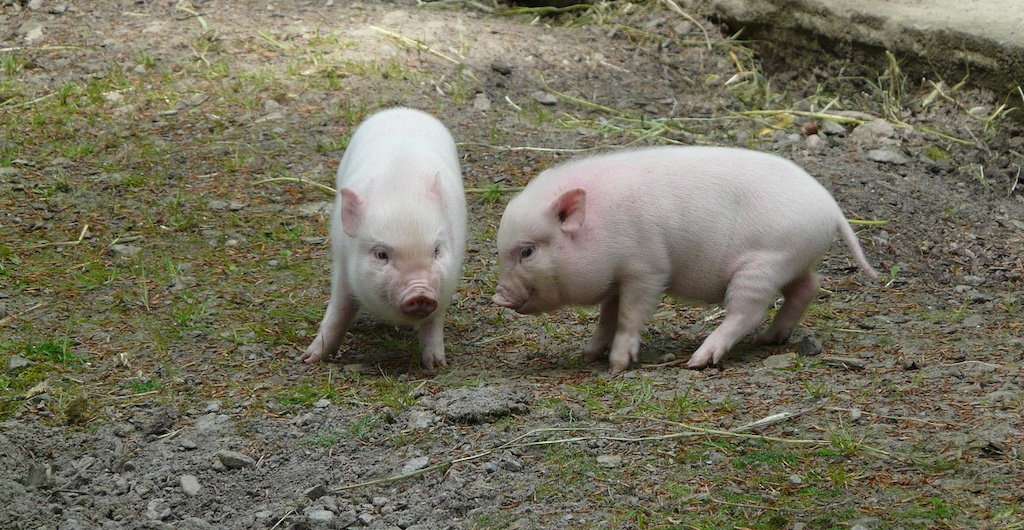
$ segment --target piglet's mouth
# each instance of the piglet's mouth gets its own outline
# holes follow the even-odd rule
[[[511,309],[521,314],[528,314],[538,312],[531,307],[532,293],[521,304],[507,298],[503,290],[499,289],[492,298],[493,303],[505,308]]]

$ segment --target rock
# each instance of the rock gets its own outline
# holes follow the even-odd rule
[[[132,245],[118,244],[113,244],[110,248],[118,257],[122,257],[129,258],[136,255],[143,250],[142,248],[137,246]]]
[[[317,525],[317,524],[321,525],[329,523],[334,519],[334,514],[327,510],[313,510],[306,514],[307,520],[312,524]]]
[[[825,140],[818,134],[813,134],[806,137],[805,142],[807,148],[812,151],[819,151],[823,149],[827,144],[826,140]]]
[[[401,470],[401,474],[405,474],[410,473],[426,468],[429,464],[429,456],[422,456],[410,460],[403,466]]]
[[[491,102],[488,97],[485,93],[478,93],[475,97],[473,103],[473,108],[478,111],[485,112],[490,110],[492,106]]]
[[[317,409],[323,409],[328,407],[332,404],[330,400],[325,398],[326,399],[321,399],[317,401],[313,404],[313,407]]]
[[[892,164],[897,165],[903,165],[908,163],[909,159],[902,154],[892,149],[886,148],[869,150],[865,155],[867,159],[875,162]]]
[[[303,495],[312,500],[315,500],[329,493],[324,485],[318,485],[310,488],[304,491]]]
[[[621,455],[599,455],[597,458],[597,462],[598,466],[606,468],[616,468],[621,466],[622,460]]]
[[[358,521],[367,526],[371,525],[376,519],[376,516],[370,513],[363,513],[358,516]]]
[[[20,169],[13,167],[0,167],[0,180],[5,181],[12,179],[20,175],[21,171]]]
[[[180,483],[183,491],[187,496],[192,497],[196,496],[201,488],[197,478],[193,475],[186,474],[181,476]]]
[[[798,355],[803,356],[815,356],[821,354],[824,349],[823,344],[812,333],[807,333],[800,337],[796,344],[796,350]]]
[[[512,66],[508,62],[501,60],[497,60],[493,62],[492,61],[491,66],[492,70],[502,75],[510,75],[512,72]]]
[[[428,428],[435,423],[438,419],[436,415],[428,411],[410,411],[407,423],[407,428],[411,430],[420,430]]]
[[[145,514],[146,518],[152,521],[161,521],[167,518],[171,515],[171,509],[167,501],[162,498],[156,498],[151,500],[147,504]]]
[[[542,105],[548,106],[552,106],[556,105],[558,101],[556,97],[548,92],[542,91],[533,91],[530,95],[534,100]]]
[[[846,128],[842,125],[833,121],[824,120],[824,121],[819,122],[819,132],[824,134],[827,136],[846,136],[847,132]]]
[[[250,457],[241,453],[227,450],[220,450],[215,455],[219,462],[224,465],[224,467],[230,470],[246,468],[254,468],[256,464],[256,461]]]
[[[31,361],[21,355],[15,354],[10,357],[8,362],[8,366],[7,368],[9,372],[13,372],[30,365],[33,364]]]
[[[779,354],[770,356],[763,361],[764,367],[771,369],[781,369],[790,367],[799,356],[795,353],[790,352],[790,353]]]
[[[40,465],[30,461],[28,472],[24,482],[27,487],[32,488],[49,488],[53,483],[53,475],[52,466],[48,464],[44,464]]]
[[[880,144],[885,139],[895,137],[895,129],[890,123],[883,119],[877,119],[857,126],[850,134],[849,138],[854,141],[863,146],[872,146]]]
[[[802,480],[798,475],[794,474],[792,475],[791,475],[787,478],[787,482],[792,485],[800,485],[802,484]]]
[[[510,387],[502,386],[489,386],[487,387],[461,387],[443,391],[434,397],[433,410],[457,423],[479,423],[491,419],[528,412],[527,397],[524,393]]]

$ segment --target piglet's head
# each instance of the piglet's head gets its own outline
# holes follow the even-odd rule
[[[583,225],[585,217],[586,191],[580,187],[561,192],[555,199],[539,200],[527,191],[511,200],[503,215],[497,233],[500,268],[499,282],[492,300],[498,305],[526,314],[552,311],[566,305],[563,276],[572,272],[563,270],[564,253],[572,252],[570,241]]]
[[[413,201],[373,201],[348,188],[342,188],[342,227],[345,235],[355,240],[354,251],[347,258],[347,273],[352,290],[359,302],[375,313],[390,316],[393,321],[415,324],[431,315],[444,302],[438,299],[441,288],[448,280],[445,271],[458,270],[449,263],[456,258],[451,247],[450,227],[444,220],[434,196],[420,197]]]

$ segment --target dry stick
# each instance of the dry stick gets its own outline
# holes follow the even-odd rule
[[[771,424],[788,419],[802,413],[782,413],[773,415],[746,425],[732,431],[726,431],[693,426],[679,422],[636,416],[622,416],[622,418],[658,422],[684,428],[687,432],[677,432],[659,435],[634,437],[612,436],[582,436],[527,442],[519,441],[540,433],[589,430],[590,431],[610,431],[610,428],[593,428],[589,429],[571,428],[552,428],[534,429],[495,447],[466,456],[448,460],[407,473],[360,483],[328,488],[328,493],[335,493],[367,486],[384,484],[403,480],[448,467],[460,463],[479,459],[504,449],[542,446],[592,440],[601,440],[631,443],[650,441],[660,441],[685,437],[709,435],[785,443],[811,445],[827,445],[831,443],[827,440],[805,439],[789,439],[763,435],[747,434],[738,431]],[[861,446],[871,451],[888,456],[886,452],[865,446]]]
[[[35,245],[28,248],[40,248],[54,246],[69,246],[81,244],[88,230],[89,226],[87,223],[83,228],[77,240],[72,241],[58,242],[51,242]]]
[[[706,29],[692,16],[682,10],[674,0],[660,0],[665,4],[673,11],[689,20],[697,26],[702,31],[709,50],[712,49],[712,45]]]
[[[46,305],[46,302],[40,302],[18,313],[8,315],[0,319],[0,327],[14,321],[21,317],[38,308]]]
[[[332,195],[336,195],[336,191],[329,186],[306,179],[293,177],[278,177],[261,180],[254,183],[259,184],[270,182],[277,182],[281,181],[290,182],[295,182],[305,184],[311,184],[322,190],[326,193]],[[463,191],[467,193],[509,193],[522,191],[525,187],[497,187],[495,188],[467,188]]]
[[[420,50],[427,51],[427,52],[458,65],[462,64],[461,61],[455,59],[445,54],[435,50],[423,43],[419,41],[405,37],[401,35],[376,26],[371,25],[370,28],[384,34],[398,41],[415,47]]]

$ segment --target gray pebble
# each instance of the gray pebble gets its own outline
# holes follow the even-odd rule
[[[186,474],[181,476],[180,483],[183,491],[187,496],[192,497],[196,496],[201,488],[201,486],[197,478],[193,475]]]
[[[552,106],[556,105],[558,101],[556,97],[548,92],[542,91],[534,91],[530,95],[534,100],[542,105],[548,106]]]
[[[227,469],[231,470],[245,468],[254,468],[256,464],[255,460],[248,456],[234,451],[224,450],[220,450],[215,455],[219,462]]]
[[[886,148],[881,148],[867,151],[866,156],[867,159],[875,162],[899,165],[907,164],[909,160],[906,156],[892,149]]]

